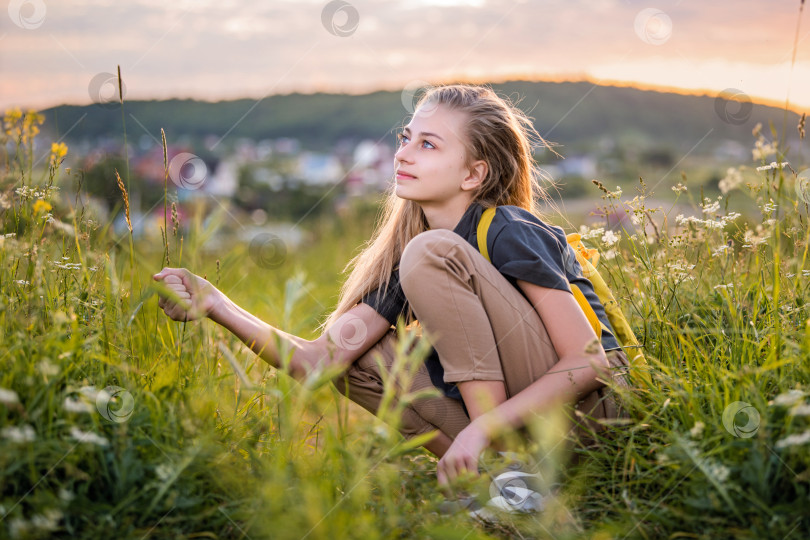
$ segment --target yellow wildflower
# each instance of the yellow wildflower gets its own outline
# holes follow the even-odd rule
[[[15,138],[19,135],[19,130],[18,123],[22,117],[22,111],[18,108],[14,107],[6,110],[4,116],[4,122],[3,127],[5,134]]]
[[[52,143],[51,150],[50,163],[51,167],[58,167],[66,155],[68,150],[68,146],[61,142],[59,143]]]
[[[38,199],[33,206],[34,213],[37,214],[43,211],[47,212],[52,209],[52,205],[46,201],[42,199]]]
[[[26,143],[29,139],[33,139],[39,132],[39,127],[44,121],[44,116],[32,109],[26,113],[23,120],[22,139],[22,143]]]

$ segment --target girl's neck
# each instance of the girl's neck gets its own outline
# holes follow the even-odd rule
[[[420,205],[424,213],[431,230],[442,229],[454,230],[472,201],[472,199],[464,197],[451,200],[439,206],[427,205]]]

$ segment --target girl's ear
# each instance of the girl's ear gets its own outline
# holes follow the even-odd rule
[[[468,177],[464,179],[461,186],[462,190],[472,190],[478,188],[483,182],[487,176],[488,172],[488,165],[485,161],[481,160],[472,163],[469,169],[469,173]]]

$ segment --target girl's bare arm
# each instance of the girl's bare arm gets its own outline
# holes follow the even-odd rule
[[[389,322],[367,304],[359,304],[343,315],[318,338],[310,341],[275,328],[243,309],[206,280],[183,268],[165,268],[152,277],[164,283],[177,297],[160,296],[159,305],[170,318],[180,321],[189,321],[207,317],[230,331],[264,360],[275,367],[281,367],[282,360],[277,341],[281,344],[281,348],[292,352],[289,365],[290,374],[301,379],[316,369],[337,366],[346,368],[381,339],[390,328]]]

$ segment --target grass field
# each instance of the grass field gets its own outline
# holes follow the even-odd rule
[[[2,193],[0,259],[0,537],[151,538],[564,538],[808,538],[810,474],[810,338],[807,191],[794,165],[754,171],[780,156],[768,153],[747,169],[722,199],[705,200],[685,186],[672,195],[694,202],[698,219],[669,215],[666,208],[646,208],[643,182],[633,195],[592,189],[606,207],[627,211],[637,232],[588,229],[586,241],[602,251],[601,266],[645,349],[653,382],[621,395],[631,420],[606,426],[592,446],[574,449],[575,463],[561,452],[551,421],[530,426],[538,442],[529,448],[562,491],[541,515],[504,516],[498,524],[479,524],[465,515],[445,515],[437,511],[445,498],[436,487],[434,456],[403,441],[395,430],[353,405],[318,377],[301,384],[258,360],[238,340],[212,322],[174,323],[160,311],[150,276],[166,264],[186,267],[210,280],[243,307],[279,328],[308,338],[336,301],[341,269],[367,237],[374,221],[374,204],[357,205],[345,215],[305,224],[311,240],[272,264],[258,264],[244,244],[213,256],[203,250],[218,220],[204,227],[201,213],[175,232],[170,221],[165,243],[114,236],[109,224],[97,222],[75,195],[81,173],[60,167],[68,149],[54,145],[48,163],[36,164],[32,146],[37,123],[33,113],[5,117]],[[488,479],[468,480],[465,490],[487,493]],[[755,203],[756,214],[738,215],[735,208]],[[419,360],[402,356],[403,367]]]

